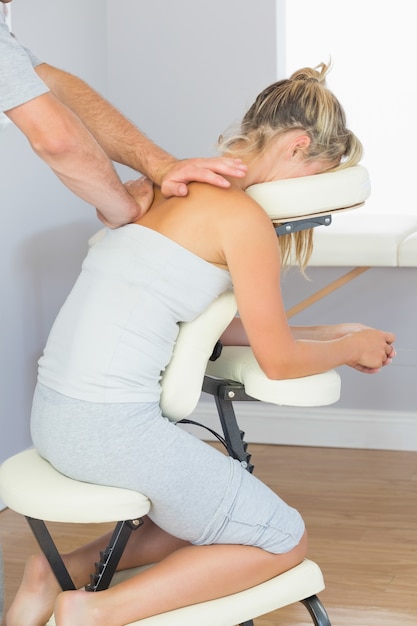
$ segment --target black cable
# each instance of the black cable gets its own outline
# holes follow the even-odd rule
[[[225,448],[230,456],[235,459],[241,461],[238,455],[230,445],[227,440],[218,433],[209,427],[205,425],[192,420],[186,419],[182,419],[176,423],[180,423],[198,426],[205,429],[218,439],[218,440]]]

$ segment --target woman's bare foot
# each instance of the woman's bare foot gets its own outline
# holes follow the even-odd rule
[[[43,554],[37,554],[30,557],[25,567],[23,578],[19,588],[11,606],[6,616],[6,626],[44,626],[52,614],[55,600],[61,590],[47,560]]]
[[[106,622],[112,623],[100,605],[100,602],[97,603],[97,598],[101,593],[93,593],[81,590],[63,592],[59,594],[55,602],[54,613],[55,622],[57,626],[73,626],[77,624],[85,626],[106,626]]]

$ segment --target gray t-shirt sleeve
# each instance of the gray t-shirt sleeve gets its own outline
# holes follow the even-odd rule
[[[0,10],[0,112],[7,111],[36,97],[48,92],[48,88],[42,80],[37,75],[33,68],[41,62],[38,58],[20,44],[10,32],[5,22],[2,12]]]
[[[25,51],[33,67],[37,67],[36,66],[41,64],[43,61],[36,56],[31,50],[23,46],[23,48]]]

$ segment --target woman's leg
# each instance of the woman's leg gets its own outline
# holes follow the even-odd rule
[[[53,611],[53,607],[57,596],[61,590],[49,565],[43,554],[37,554],[30,557],[26,565],[22,582],[6,617],[6,626],[40,626],[46,623]],[[119,563],[118,569],[121,570],[148,564],[162,560],[172,552],[189,544],[174,537],[159,528],[148,518],[144,518],[144,523],[142,527],[133,532]],[[77,588],[81,588],[90,582],[90,575],[94,570],[94,563],[98,560],[100,552],[106,548],[110,540],[111,532],[63,556],[65,564]]]
[[[221,343],[225,346],[249,346],[250,344],[242,323],[240,317],[235,317],[230,323],[223,333],[220,338]]]
[[[146,494],[152,503],[149,515],[155,524],[170,534],[194,545],[176,551],[150,570],[141,573],[135,582],[121,583],[116,592],[109,590],[94,594],[71,592],[61,593],[58,608],[63,626],[67,624],[66,597],[92,603],[92,623],[97,597],[103,598],[99,605],[105,607],[106,598],[114,598],[116,610],[114,619],[110,610],[102,622],[116,625],[166,610],[231,593],[272,577],[298,563],[304,557],[304,524],[299,513],[285,503],[270,489],[234,460],[164,419],[157,404],[95,405],[70,399],[45,391],[45,404],[38,416],[32,414],[32,431],[36,436],[35,444],[43,455],[63,473],[76,479],[128,488]],[[135,587],[137,581],[139,593],[130,608],[123,603]],[[251,566],[251,573],[244,572],[245,563]],[[24,626],[16,622],[8,626]],[[161,604],[161,593],[165,598]]]
[[[55,617],[57,626],[72,626],[77,623],[86,626],[121,626],[166,611],[224,596],[246,589],[269,579],[291,568],[301,562],[305,556],[307,540],[305,534],[298,545],[286,554],[273,554],[252,546],[230,545],[188,546],[177,550],[155,566],[105,591],[96,594],[79,591],[62,593],[58,596],[55,608]]]

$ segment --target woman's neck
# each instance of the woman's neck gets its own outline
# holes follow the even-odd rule
[[[255,155],[252,153],[227,153],[222,156],[230,158],[238,158],[248,167],[247,172],[245,176],[241,178],[228,179],[233,186],[245,190],[250,186],[262,180],[262,166],[260,162],[260,155]]]

